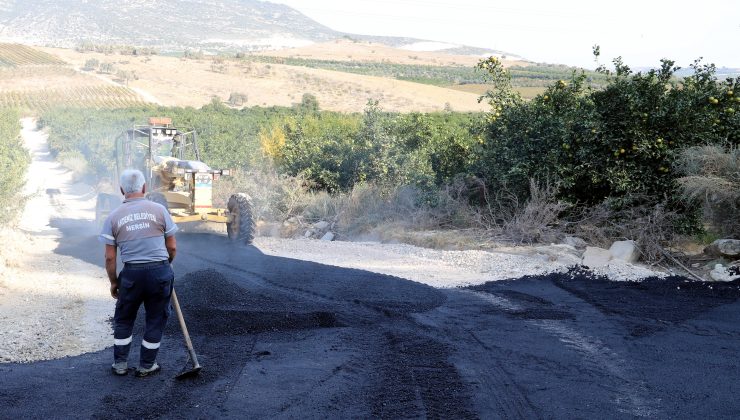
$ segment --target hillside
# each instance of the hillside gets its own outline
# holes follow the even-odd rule
[[[240,93],[247,96],[246,106],[288,106],[300,102],[303,94],[307,93],[315,95],[322,109],[349,112],[361,112],[369,99],[378,99],[383,108],[389,111],[441,111],[447,106],[459,111],[480,111],[486,109],[486,105],[477,102],[478,95],[442,87],[386,78],[298,66],[253,62],[206,57],[200,59],[158,56],[140,57],[114,54],[82,53],[68,49],[44,48],[43,50],[62,59],[80,70],[89,59],[113,64],[118,71],[136,72],[136,79],[128,82],[130,87],[138,91],[148,92],[155,101],[168,106],[188,106],[199,107],[210,102],[214,96],[226,102],[232,93]],[[95,74],[99,78],[114,81],[117,75]]]
[[[356,61],[419,65],[450,66],[459,66],[474,67],[483,55],[453,54],[453,50],[432,51],[414,51],[406,49],[402,46],[395,47],[376,41],[362,41],[343,38],[335,40],[303,46],[261,52],[258,54],[287,58],[292,57],[319,60],[331,60],[352,62]],[[506,65],[528,65],[529,62],[507,57],[504,61]]]
[[[374,36],[340,33],[320,24],[288,6],[257,0],[135,0],[124,2],[109,0],[83,1],[71,0],[0,0],[0,40],[69,48],[85,43],[106,44],[120,44],[155,47],[161,50],[181,51],[187,48],[211,51],[255,51],[302,46],[345,38],[397,47],[420,45],[424,40],[409,38]],[[449,54],[482,56],[499,53],[495,51],[459,45],[449,45]]]
[[[135,0],[124,2],[109,0],[84,1],[72,0],[0,0],[0,36],[8,38],[19,38],[41,44],[72,47],[84,42],[120,44],[155,45],[161,47],[206,46],[223,44],[248,45],[295,45],[338,38],[340,34],[315,22],[291,8],[281,5],[253,0],[188,0],[184,1],[162,0]]]

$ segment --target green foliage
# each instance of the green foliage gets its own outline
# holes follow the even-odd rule
[[[290,175],[302,174],[314,183],[317,188],[334,191],[348,187],[365,177],[369,168],[367,164],[370,156],[370,145],[359,142],[356,135],[360,121],[357,116],[326,112],[321,114],[307,113],[286,118],[281,127],[286,139],[282,160],[279,165]]]
[[[329,113],[304,113],[286,118],[276,134],[274,129],[265,134],[264,150],[274,158],[277,165],[290,175],[301,175],[313,183],[316,188],[332,191],[348,190],[358,183],[369,182],[390,185],[413,185],[428,190],[450,180],[459,174],[467,172],[479,150],[473,131],[482,131],[482,125],[474,123],[481,120],[480,115],[448,113],[428,114],[394,114],[381,111],[376,101],[370,101],[363,115]],[[278,150],[274,150],[277,143],[285,144]]]
[[[78,52],[96,52],[106,54],[113,54],[118,53],[122,55],[144,56],[157,55],[158,51],[154,49],[145,47],[139,47],[127,45],[93,44],[95,43],[86,42],[79,45],[74,49]]]
[[[131,108],[122,110],[63,108],[55,108],[43,113],[38,121],[40,127],[48,128],[49,134],[48,142],[51,150],[54,154],[71,155],[81,154],[88,162],[88,168],[93,174],[103,176],[113,176],[115,163],[114,156],[114,140],[118,134],[135,123],[142,121],[140,115],[147,115],[146,108]]]
[[[147,106],[114,110],[104,109],[70,108],[53,108],[43,113],[39,120],[40,125],[49,129],[49,141],[51,149],[56,153],[65,152],[79,152],[88,160],[90,171],[98,177],[110,177],[114,172],[115,162],[114,158],[115,140],[120,133],[137,124],[145,124],[149,116],[170,116],[176,126],[183,129],[194,129],[198,134],[198,143],[203,160],[213,168],[248,168],[261,164],[262,156],[260,152],[259,133],[263,126],[269,126],[273,118],[277,118],[294,112],[287,108],[246,108],[239,110],[227,108],[219,99],[200,109],[190,108],[171,108]]]
[[[238,106],[238,107],[242,106],[246,104],[248,100],[248,96],[249,95],[238,92],[232,92],[229,97],[228,102],[231,106]]]
[[[238,58],[246,61],[299,66],[345,72],[371,76],[385,77],[439,86],[443,86],[484,83],[485,76],[472,67],[464,66],[418,65],[383,62],[328,60],[322,60],[286,57],[288,58],[253,55],[246,56],[240,55]],[[513,66],[508,68],[512,76],[512,85],[519,87],[542,87],[560,79],[566,78],[573,72],[573,68],[561,65],[536,64],[527,66]],[[589,71],[587,75],[589,83],[601,85],[605,79],[603,75]]]
[[[483,115],[445,112],[427,114],[415,113],[397,116],[393,121],[391,136],[393,140],[389,153],[394,183],[400,185],[413,185],[428,190],[452,181],[458,175],[469,174],[481,151],[480,135],[483,131]]]
[[[559,196],[573,202],[597,203],[607,198],[643,197],[649,203],[658,203],[671,198],[675,191],[677,174],[670,169],[678,151],[686,147],[702,144],[737,144],[740,139],[740,121],[734,92],[738,92],[738,81],[731,78],[719,83],[714,77],[714,67],[694,64],[694,74],[681,80],[675,79],[673,62],[664,60],[660,69],[635,74],[619,59],[615,59],[615,71],[602,70],[608,85],[598,90],[589,87],[586,74],[574,72],[568,81],[560,80],[530,102],[507,101],[506,80],[498,73],[500,69],[494,66],[489,69],[495,82],[505,86],[493,92],[489,99],[493,106],[482,158],[478,163],[478,172],[493,186],[507,185],[521,196],[526,196],[526,181],[532,178],[557,182]]]
[[[22,146],[19,134],[20,134],[19,116],[17,112],[10,109],[4,108],[0,110],[0,210],[7,214],[9,211],[17,210],[18,200],[18,194],[24,183],[25,172],[31,159],[27,152]],[[6,223],[8,219],[6,216],[1,223]]]
[[[232,168],[250,171],[274,170],[300,180],[313,191],[348,192],[358,185],[375,185],[387,191],[409,185],[421,193],[414,197],[427,206],[445,206],[437,193],[442,186],[459,185],[458,198],[467,195],[471,203],[490,204],[485,201],[505,190],[521,203],[530,196],[530,180],[554,185],[555,198],[582,206],[608,202],[610,207],[654,209],[660,203],[669,203],[665,213],[681,212],[684,219],[670,217],[688,228],[696,227],[695,212],[686,211],[676,199],[678,172],[672,168],[680,151],[692,146],[708,144],[737,145],[740,141],[739,80],[716,81],[714,67],[695,63],[692,75],[678,79],[672,62],[664,61],[659,69],[634,74],[620,59],[614,60],[614,70],[599,69],[603,87],[594,87],[592,75],[582,71],[571,71],[569,76],[551,83],[543,93],[526,102],[512,86],[513,72],[494,57],[478,64],[479,73],[493,88],[481,98],[492,106],[489,114],[447,112],[398,114],[381,111],[379,103],[371,101],[362,115],[321,111],[315,97],[307,93],[295,107],[230,109],[218,98],[200,109],[142,107],[119,110],[57,109],[45,112],[40,121],[50,128],[50,141],[54,151],[83,154],[91,171],[101,177],[111,172],[113,140],[122,130],[145,122],[148,116],[169,116],[177,126],[197,130],[203,160],[214,168]]]
[[[302,96],[301,102],[298,106],[299,111],[304,112],[312,112],[314,113],[319,111],[319,104],[318,100],[315,95],[308,93],[304,93]]]
[[[498,112],[504,107],[514,107],[521,104],[522,100],[519,94],[513,88],[511,82],[512,78],[511,73],[508,69],[504,68],[503,64],[497,57],[489,57],[488,59],[482,60],[477,64],[477,69],[483,72],[483,78],[485,82],[490,83],[493,89],[488,91],[480,100],[486,98],[488,103],[494,108],[494,113],[493,117],[498,117]]]
[[[99,60],[93,58],[86,60],[83,70],[97,70],[100,64]]]

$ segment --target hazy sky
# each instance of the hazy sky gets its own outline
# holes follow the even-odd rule
[[[529,60],[595,67],[591,53],[592,44],[600,44],[603,62],[610,62],[612,58],[621,55],[629,66],[657,66],[661,58],[671,58],[684,68],[699,56],[720,66],[740,67],[740,0],[665,1],[661,0],[622,0],[618,2],[537,0],[502,1],[493,0],[270,0],[291,6],[317,21],[335,30],[359,34],[405,36],[498,49],[523,56]]]

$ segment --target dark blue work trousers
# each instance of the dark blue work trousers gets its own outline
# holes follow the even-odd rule
[[[137,264],[125,264],[118,277],[119,283],[118,299],[116,305],[114,317],[114,359],[116,363],[127,361],[131,345],[133,328],[140,305],[144,303],[146,318],[146,324],[140,352],[140,367],[149,368],[154,364],[160,345],[165,326],[170,314],[170,299],[173,287],[174,275],[170,265],[166,260],[161,262]]]

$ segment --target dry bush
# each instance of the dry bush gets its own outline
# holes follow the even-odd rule
[[[68,151],[70,152],[63,151],[58,154],[57,159],[64,167],[72,171],[74,181],[79,181],[87,175],[89,171],[88,161],[83,154],[77,151]]]
[[[608,200],[597,205],[581,210],[578,216],[569,222],[569,232],[584,239],[591,244],[607,248],[616,240],[634,240],[638,246],[643,260],[650,262],[656,262],[662,260],[665,255],[664,247],[674,238],[677,213],[666,210],[665,205],[661,204],[653,206],[637,205],[618,208],[613,202]]]
[[[480,191],[481,181],[477,179],[467,180],[460,178],[456,178],[449,183],[442,186],[435,192],[432,199],[434,205],[427,208],[429,228],[437,229],[438,228],[485,228],[484,215],[481,209],[471,204],[471,199],[476,193]]]
[[[684,175],[679,181],[683,199],[690,204],[699,204],[703,206],[705,218],[718,233],[736,238],[740,237],[740,149],[736,146],[726,149],[719,146],[708,146],[693,147],[683,150],[676,163],[676,169]]]
[[[341,211],[341,200],[337,197],[331,195],[325,191],[318,191],[314,192],[308,192],[305,200],[305,204],[300,215],[302,219],[312,223],[320,221],[325,221],[336,222],[338,216]]]
[[[531,179],[530,184],[530,193],[528,201],[522,205],[515,199],[511,200],[508,209],[504,206],[499,206],[504,221],[501,226],[501,233],[508,239],[517,243],[547,243],[555,241],[562,235],[560,223],[561,214],[572,206],[556,198],[556,189],[549,185],[543,186]]]
[[[547,184],[541,184],[534,180],[530,180],[530,192],[528,201],[523,201],[504,185],[493,192],[479,180],[479,190],[483,195],[482,213],[479,220],[481,224],[494,236],[499,240],[517,243],[545,243],[557,240],[563,233],[560,219],[565,211],[569,209],[571,205],[557,199],[555,186]]]
[[[283,221],[293,216],[300,215],[304,210],[309,202],[311,195],[307,187],[306,181],[301,177],[293,177],[279,174],[271,168],[266,168],[261,170],[245,172],[236,172],[233,176],[221,178],[215,185],[214,195],[218,206],[225,206],[230,195],[234,193],[247,193],[252,199],[253,213],[256,220],[271,221]]]
[[[406,186],[387,189],[371,184],[356,184],[350,192],[337,196],[338,204],[338,222],[341,229],[348,234],[357,234],[367,232],[380,225],[397,222],[401,222],[405,225],[410,227],[424,224],[428,216],[419,206],[419,191],[415,188]]]

